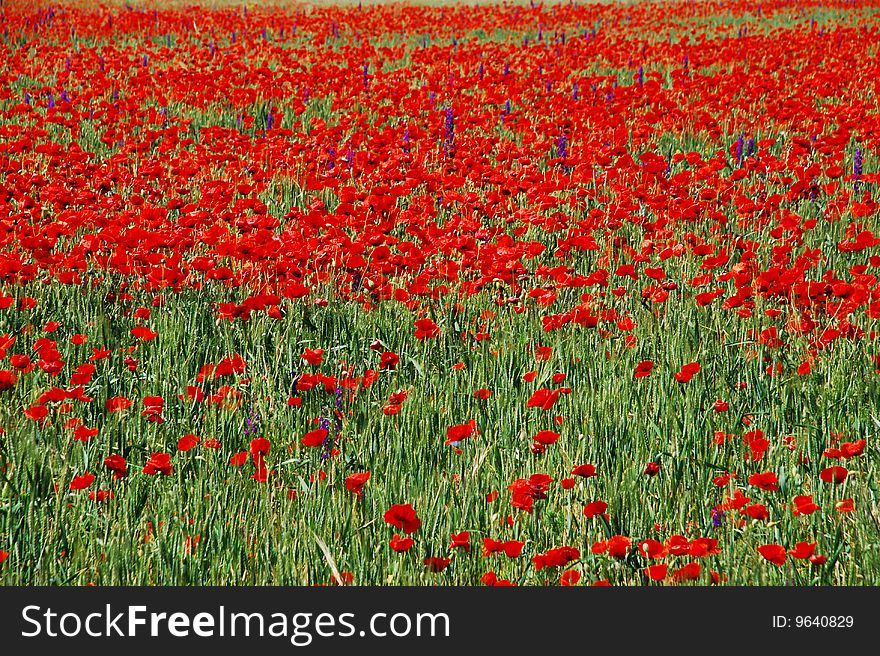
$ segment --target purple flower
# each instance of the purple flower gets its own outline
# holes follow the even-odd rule
[[[455,138],[455,129],[454,114],[451,106],[447,108],[445,115],[444,128],[444,140],[443,145],[448,157],[453,157],[455,150],[454,142]]]
[[[724,512],[717,507],[713,507],[711,511],[712,523],[714,528],[718,528],[722,526],[725,520],[725,516]]]
[[[329,419],[322,417],[319,420],[319,429],[328,431],[327,436],[322,444],[323,444],[323,449],[320,458],[321,461],[325,461],[330,457],[330,453],[332,442],[329,431],[330,425]]]
[[[559,137],[556,149],[558,158],[563,159],[568,157],[568,150],[567,141],[564,134]]]
[[[244,436],[259,434],[260,430],[259,425],[262,420],[254,403],[250,402],[248,405],[248,416],[246,421]]]

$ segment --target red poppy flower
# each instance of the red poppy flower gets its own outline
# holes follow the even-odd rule
[[[674,376],[677,381],[681,383],[685,383],[690,382],[694,375],[700,371],[700,364],[696,362],[692,362],[682,366],[680,372],[676,372]]]
[[[848,475],[848,470],[844,467],[838,466],[823,469],[820,473],[820,479],[827,484],[840,484],[844,482]]]
[[[533,436],[533,440],[537,443],[543,445],[551,445],[559,439],[560,434],[549,430],[541,430]]]
[[[418,530],[421,525],[421,521],[417,516],[415,511],[411,504],[393,504],[384,515],[384,521],[388,524],[403,530],[407,534],[411,534]]]
[[[846,442],[840,445],[841,457],[845,459],[852,458],[863,454],[866,444],[866,440],[862,439],[854,442]]]
[[[415,332],[415,337],[420,340],[423,340],[427,338],[436,338],[440,333],[440,329],[434,321],[428,318],[415,320],[416,331]]]
[[[753,519],[758,520],[765,520],[769,519],[769,513],[765,505],[761,504],[753,504],[745,507],[740,510],[741,513],[747,515]]]
[[[817,543],[798,542],[794,549],[789,550],[788,554],[797,559],[808,559],[814,555]]]
[[[655,462],[648,462],[642,474],[652,477],[655,476],[659,473],[660,469],[660,465]]]
[[[753,486],[766,491],[779,491],[778,477],[776,473],[770,472],[766,472],[764,473],[756,473],[749,476],[748,483]]]
[[[580,476],[585,478],[589,478],[597,475],[597,468],[591,464],[586,463],[581,465],[574,467],[571,472],[572,475]]]
[[[199,442],[201,438],[197,435],[193,434],[188,434],[183,436],[178,440],[177,447],[179,451],[188,451],[194,448]]]
[[[363,488],[370,478],[371,472],[367,471],[362,473],[354,473],[347,476],[344,483],[347,490],[359,497],[363,496]]]
[[[567,570],[560,575],[560,585],[568,587],[577,585],[581,578],[581,574],[577,570],[571,569]]]
[[[482,400],[487,400],[491,396],[493,392],[488,389],[482,388],[475,391],[474,394],[475,398]]]
[[[32,369],[32,362],[30,358],[26,355],[16,354],[10,355],[10,363],[13,368],[20,370],[26,370],[30,368]]]
[[[476,421],[472,419],[467,422],[468,423],[452,426],[447,429],[447,438],[444,444],[449,445],[460,442],[465,439],[476,433]]]
[[[27,418],[33,421],[41,422],[48,416],[48,410],[45,406],[39,405],[29,407],[25,410],[24,415]]]
[[[86,489],[92,484],[96,477],[94,474],[86,473],[87,474],[80,475],[73,478],[69,486],[70,491],[76,491]]]
[[[607,540],[608,550],[608,554],[613,557],[618,559],[623,558],[629,553],[632,543],[632,539],[628,537],[620,535],[615,535]]]
[[[0,392],[12,389],[18,381],[18,376],[10,370],[5,370],[0,370]]]
[[[480,579],[480,582],[487,586],[498,587],[508,587],[516,585],[508,580],[498,578],[495,572],[489,571],[482,575]]]
[[[585,506],[583,512],[584,516],[588,518],[592,518],[603,514],[607,511],[608,505],[606,502],[600,500],[589,503]]]
[[[105,458],[103,462],[106,468],[113,472],[113,478],[118,479],[125,478],[127,474],[127,466],[126,459],[120,455],[113,454]]]
[[[649,566],[645,570],[645,574],[652,580],[657,581],[661,581],[665,579],[667,575],[668,568],[668,564],[658,564]]]
[[[552,356],[553,348],[549,346],[536,346],[535,351],[536,361],[548,361]]]
[[[835,503],[835,508],[838,512],[842,513],[855,512],[854,499],[845,499],[839,501]]]
[[[306,433],[301,440],[301,444],[307,447],[318,447],[323,445],[328,435],[328,431],[325,429],[316,429]]]
[[[452,541],[449,548],[452,549],[457,548],[461,548],[470,553],[471,548],[470,539],[470,533],[467,531],[463,531],[457,534],[453,533],[451,536]]]
[[[248,461],[250,453],[242,451],[233,455],[229,459],[229,463],[235,466],[242,467]]]
[[[173,471],[173,467],[171,463],[171,458],[170,454],[162,452],[156,452],[151,455],[144,468],[142,473],[149,475],[162,474],[164,477],[170,475]]]
[[[448,567],[451,561],[447,558],[437,557],[428,557],[430,558],[425,558],[423,562],[427,569],[432,572],[441,572]]]
[[[302,358],[308,363],[316,366],[321,364],[323,360],[324,349],[319,348],[317,349],[312,349],[306,348],[302,354]]]
[[[606,540],[596,542],[592,545],[591,550],[595,554],[607,553],[614,558],[621,559],[627,556],[631,547],[632,539],[628,537],[620,535],[616,535]]]
[[[674,571],[671,578],[673,582],[677,583],[687,581],[693,581],[698,579],[701,571],[701,567],[699,563],[695,562],[692,562]]]
[[[645,360],[638,363],[635,369],[634,376],[637,379],[644,378],[650,375],[653,369],[654,364],[651,360]]]
[[[412,548],[414,542],[413,538],[409,537],[400,538],[399,534],[394,534],[389,543],[392,550],[398,553],[402,553],[407,551]]]
[[[756,548],[762,557],[776,565],[779,566],[783,565],[787,556],[785,548],[777,544],[766,544]]]
[[[736,474],[728,473],[717,476],[713,478],[713,484],[719,487],[724,487],[728,485],[731,480],[736,478]]]
[[[497,541],[490,538],[483,538],[483,549],[482,556],[485,557],[495,553],[503,553],[510,558],[514,558],[519,557],[524,547],[525,542],[515,540],[511,540],[504,542]]]
[[[250,448],[250,453],[255,457],[264,457],[268,455],[271,445],[268,439],[264,438],[256,438],[251,441]]]
[[[809,515],[818,510],[821,507],[814,503],[811,495],[804,495],[800,496],[796,496],[793,500],[793,515]]]
[[[99,432],[99,428],[91,428],[84,425],[80,425],[75,429],[73,437],[75,441],[88,442],[91,438],[96,436]]]
[[[71,385],[87,385],[91,380],[96,368],[93,364],[86,363],[76,368],[76,369],[70,380]]]
[[[106,410],[111,413],[120,411],[131,407],[133,401],[123,396],[118,396],[110,398],[106,402]]]
[[[576,548],[565,546],[555,549],[551,549],[544,553],[535,554],[531,559],[538,571],[547,567],[562,567],[580,558],[580,553]]]
[[[158,336],[158,333],[152,331],[148,328],[144,326],[137,326],[131,330],[131,334],[137,339],[144,341],[150,341],[154,339]]]
[[[660,559],[665,557],[668,555],[669,551],[665,545],[654,539],[646,539],[638,544],[638,552],[644,556],[651,559]]]
[[[540,408],[544,410],[550,410],[557,401],[560,394],[560,390],[551,390],[548,388],[541,388],[533,393],[527,402],[527,407],[531,408],[534,407]]]

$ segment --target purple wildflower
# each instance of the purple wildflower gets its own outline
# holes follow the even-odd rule
[[[453,157],[455,150],[454,142],[455,138],[455,131],[454,114],[451,106],[447,108],[445,115],[444,128],[444,140],[443,145],[448,157]]]

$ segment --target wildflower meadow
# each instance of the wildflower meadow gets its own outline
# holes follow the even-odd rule
[[[337,4],[7,2],[0,3],[0,584],[6,585],[831,586],[880,584],[880,323],[880,115],[879,0],[703,0],[617,3]]]

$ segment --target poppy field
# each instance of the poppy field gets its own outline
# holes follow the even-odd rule
[[[0,21],[0,583],[7,585],[874,585],[880,584],[880,342],[879,1],[723,1],[628,4],[344,5],[1,4]]]

